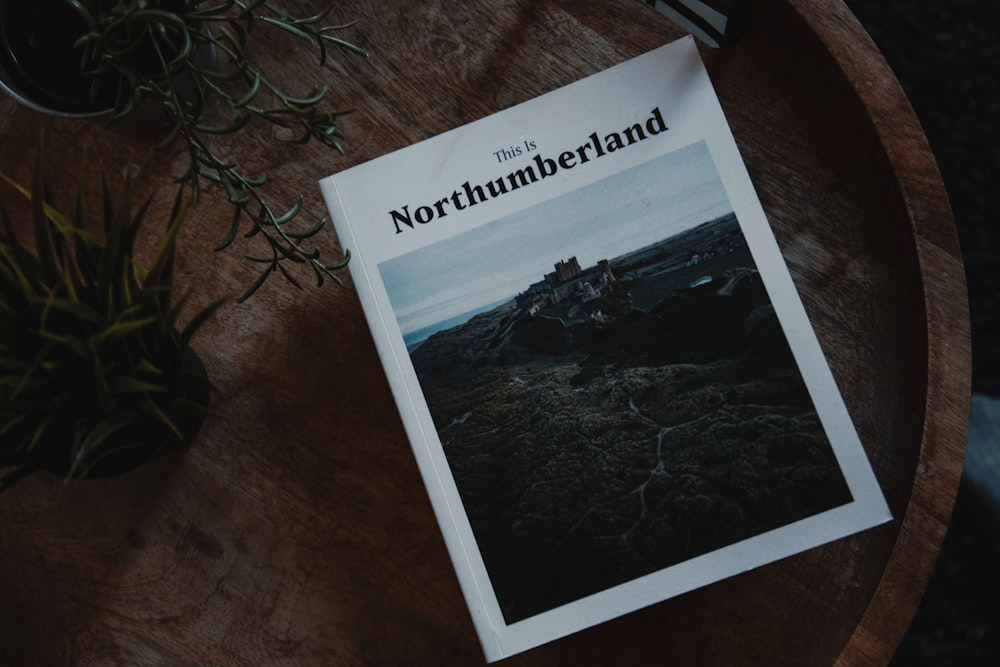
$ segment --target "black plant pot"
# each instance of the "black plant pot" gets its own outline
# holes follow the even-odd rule
[[[122,433],[123,441],[135,443],[132,447],[110,454],[93,465],[80,479],[104,479],[126,473],[146,463],[176,451],[190,442],[196,435],[204,421],[204,415],[185,414],[180,416],[171,415],[184,437],[180,440],[177,435],[162,425],[136,429],[125,429]],[[191,347],[186,347],[182,361],[183,366],[187,371],[196,373],[205,380],[196,385],[196,389],[186,393],[181,397],[207,408],[210,400],[207,372],[203,362]],[[43,468],[47,471],[60,476],[68,475],[70,462],[64,452],[61,457]]]
[[[170,415],[184,437],[179,439],[174,432],[160,424],[145,423],[134,427],[127,427],[115,435],[119,443],[128,443],[128,447],[116,450],[93,464],[82,475],[78,472],[74,475],[73,480],[89,480],[105,479],[126,473],[156,459],[176,451],[190,443],[200,429],[204,421],[204,414]],[[23,465],[0,479],[0,492],[31,473],[41,470],[66,478],[71,468],[69,441],[71,436],[55,434],[53,438],[37,444],[35,450],[39,457],[34,462]],[[185,371],[196,374],[202,381],[185,384],[182,398],[207,409],[210,402],[209,382],[206,369],[200,357],[190,348],[186,348],[181,362]]]
[[[22,103],[36,110],[61,116],[90,117],[111,115],[121,94],[128,94],[122,78],[110,72],[102,76],[95,95],[92,90],[93,79],[81,74],[83,50],[72,45],[89,30],[87,24],[65,0],[0,0],[0,87]],[[142,135],[156,132],[170,123],[158,101],[150,100],[139,104],[113,122],[114,131],[127,135]],[[154,81],[163,76],[161,60],[150,44],[144,44],[130,53],[126,64],[134,73],[147,73]],[[190,71],[182,68],[170,80],[181,100],[198,98],[195,80]],[[190,64],[206,71],[216,69],[216,50],[213,45],[202,45],[195,50]],[[164,0],[160,8],[167,12],[181,11],[183,3]]]
[[[92,99],[91,80],[81,74],[81,50],[73,46],[76,40],[87,31],[87,26],[76,12],[63,0],[0,0],[0,87],[29,107],[57,115],[80,116],[94,116],[108,113],[113,106],[115,91],[113,85],[104,85]]]

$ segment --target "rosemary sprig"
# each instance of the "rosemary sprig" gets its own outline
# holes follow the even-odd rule
[[[235,162],[223,159],[214,149],[212,137],[237,132],[255,118],[291,132],[293,144],[314,140],[343,153],[340,117],[349,111],[324,110],[330,91],[325,85],[304,95],[292,95],[247,57],[248,36],[259,26],[280,29],[315,45],[321,66],[328,60],[330,48],[365,56],[365,51],[337,35],[355,24],[326,25],[333,3],[310,16],[295,17],[272,0],[66,0],[83,18],[89,29],[76,43],[82,50],[81,72],[91,79],[94,98],[110,78],[118,82],[111,123],[151,103],[163,110],[165,133],[157,148],[164,148],[179,140],[187,145],[188,166],[177,182],[190,189],[194,203],[199,200],[204,180],[220,185],[234,208],[232,222],[215,249],[222,250],[231,245],[239,233],[262,240],[267,253],[247,258],[264,266],[261,274],[239,299],[250,297],[271,273],[278,272],[296,288],[302,285],[286,264],[307,265],[321,286],[326,278],[341,282],[335,272],[347,265],[349,254],[328,263],[314,241],[326,220],[299,229],[292,223],[302,210],[301,196],[287,208],[272,206],[262,193],[267,174],[246,175]],[[208,122],[203,111],[210,95],[222,100],[228,113],[221,121]],[[204,56],[208,52],[222,63],[218,66]]]

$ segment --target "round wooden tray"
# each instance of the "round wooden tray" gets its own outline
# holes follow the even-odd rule
[[[221,418],[208,421],[189,449],[117,479],[64,486],[59,478],[37,473],[0,497],[0,629],[0,654],[13,664],[296,664],[478,664],[483,656],[347,273],[345,287],[294,289],[274,276],[249,302],[224,309],[194,340],[220,393]],[[702,55],[815,329],[896,519],[891,523],[729,579],[511,658],[510,664],[878,665],[887,663],[912,616],[936,559],[958,485],[966,433],[970,364],[965,288],[959,247],[943,186],[917,120],[890,70],[856,20],[839,0],[758,0],[747,36],[731,50],[702,49]],[[250,170],[267,170],[278,201],[305,193],[307,217],[324,215],[316,179],[554,89],[681,36],[678,28],[636,0],[444,3],[342,1],[334,17],[362,19],[348,36],[371,51],[371,58],[340,57],[324,79],[354,112],[344,120],[347,154],[276,144],[263,127],[218,142]],[[111,178],[131,161],[143,163],[154,212],[168,211],[175,192],[167,177],[183,164],[175,149],[150,156],[151,137],[123,136],[90,121],[49,118],[4,99],[0,103],[0,170],[26,181],[36,142],[43,130],[57,191],[69,191],[84,160],[100,161]],[[178,268],[180,282],[197,281],[195,307],[253,281],[252,238],[218,254],[212,251],[231,220],[223,195],[207,192],[185,231]],[[308,87],[324,78],[287,54],[297,44],[279,39],[257,56]],[[339,251],[330,233],[326,256]]]

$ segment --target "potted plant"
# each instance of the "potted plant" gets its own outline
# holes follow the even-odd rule
[[[37,2],[13,2],[9,0],[0,0],[0,86],[21,102],[38,110],[65,116],[95,116],[109,113],[113,104],[113,89],[92,89],[91,83],[81,72],[81,53],[75,42],[86,32],[86,25],[68,2],[48,0]]]
[[[179,181],[189,187],[196,204],[205,180],[221,185],[235,210],[230,227],[220,233],[219,250],[229,246],[241,230],[264,241],[266,254],[255,259],[263,265],[262,277],[240,298],[248,297],[270,273],[279,272],[297,287],[300,283],[286,267],[286,262],[310,266],[319,285],[327,278],[338,279],[334,272],[346,265],[347,257],[328,263],[310,242],[323,226],[322,222],[300,229],[291,224],[301,210],[302,199],[275,209],[261,193],[267,175],[243,173],[232,159],[222,159],[214,149],[212,138],[239,131],[254,118],[286,129],[294,142],[318,141],[342,153],[339,119],[344,112],[325,109],[329,90],[325,87],[293,95],[248,58],[249,37],[264,28],[283,31],[314,44],[322,66],[331,47],[363,55],[365,51],[337,36],[354,23],[327,25],[333,4],[310,16],[293,16],[276,0],[0,0],[0,82],[9,92],[37,108],[52,108],[61,113],[107,113],[109,125],[120,124],[141,110],[155,109],[163,135],[156,148],[163,148],[182,142],[189,160]],[[209,116],[205,102],[212,96],[222,101],[223,117]]]
[[[209,304],[179,329],[180,314],[192,291],[173,296],[173,274],[176,238],[188,207],[178,195],[162,238],[148,266],[141,266],[132,251],[149,203],[134,207],[135,179],[127,177],[121,197],[116,201],[103,180],[103,229],[98,233],[86,226],[81,183],[72,211],[65,216],[56,209],[39,148],[30,190],[2,175],[2,180],[30,200],[33,253],[16,236],[15,227],[0,199],[0,454],[0,492],[31,472],[44,469],[71,479],[106,476],[127,470],[180,446],[192,436],[210,410],[208,400],[210,385],[205,370],[189,347],[192,336],[225,299]]]

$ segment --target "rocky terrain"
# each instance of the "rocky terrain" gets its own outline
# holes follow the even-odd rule
[[[624,281],[590,308],[608,317],[567,326],[562,320],[528,315],[509,303],[428,339],[411,355],[505,617],[510,623],[850,501],[848,492],[748,252],[714,266],[718,274],[710,284],[673,290],[655,306],[635,308],[628,294],[642,291],[643,284]]]

